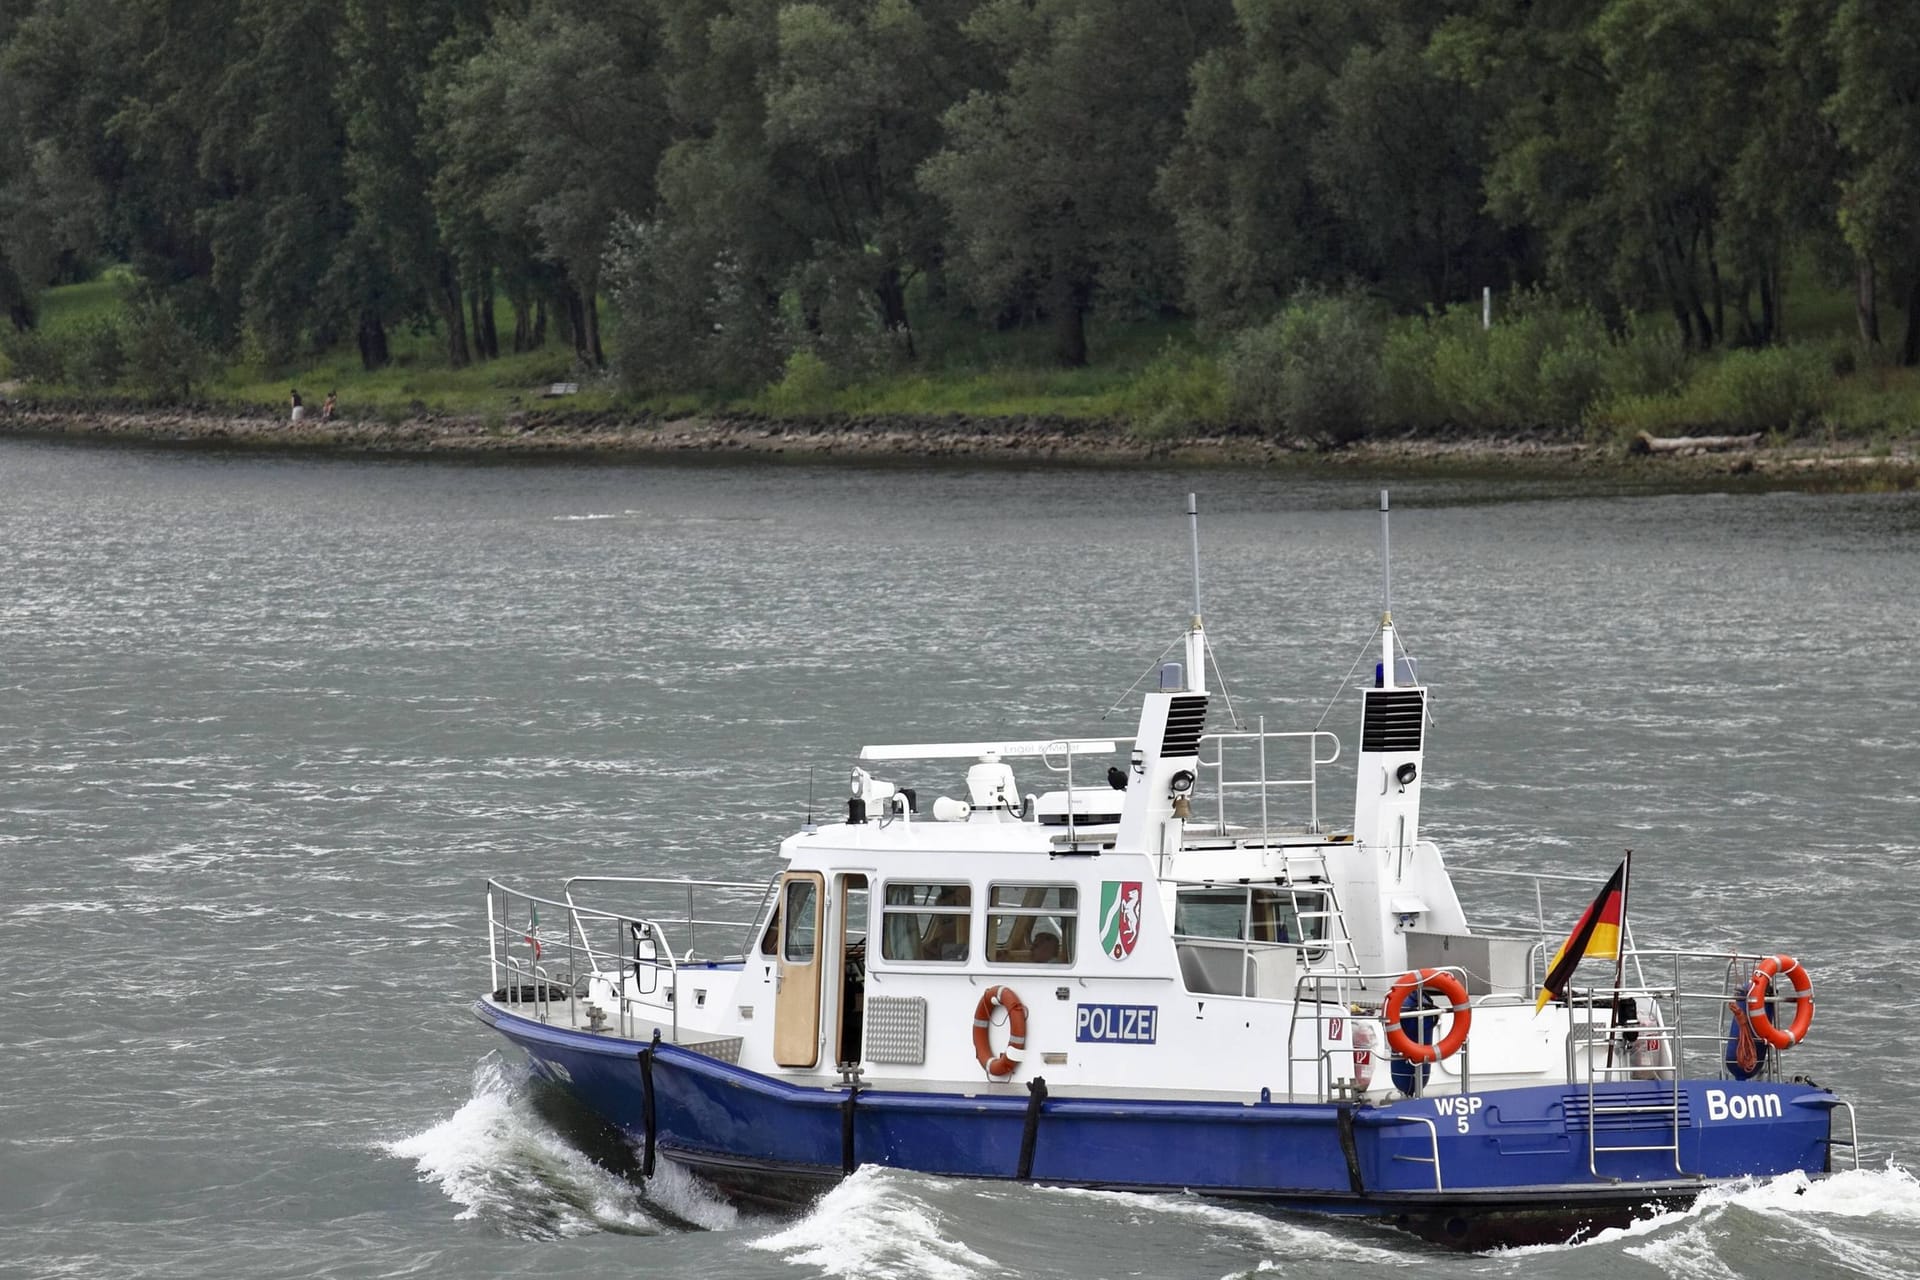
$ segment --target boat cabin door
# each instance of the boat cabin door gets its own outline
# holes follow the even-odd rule
[[[824,880],[818,872],[794,872],[783,877],[779,915],[774,1047],[775,1062],[782,1067],[812,1067],[818,1063],[820,1040],[820,1011],[823,962],[821,942]]]

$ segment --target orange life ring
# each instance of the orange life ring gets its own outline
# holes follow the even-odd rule
[[[1027,1009],[1011,987],[995,986],[987,989],[976,1005],[973,1023],[973,1042],[978,1062],[993,1080],[1008,1080],[1017,1070],[1025,1055]],[[993,1052],[990,1036],[992,1011],[996,1005],[1006,1010],[1010,1035],[1007,1049],[996,1057]]]
[[[1810,977],[1797,960],[1783,954],[1764,958],[1757,964],[1749,984],[1746,1000],[1747,1018],[1754,1031],[1776,1049],[1784,1050],[1802,1042],[1810,1027],[1814,1011]],[[1766,1007],[1774,975],[1784,975],[1790,982],[1794,990],[1795,1012],[1791,1025],[1783,1030],[1774,1026],[1768,1017]]]
[[[1467,992],[1460,981],[1444,970],[1424,969],[1405,974],[1391,987],[1382,1008],[1381,1016],[1387,1042],[1394,1052],[1412,1063],[1431,1063],[1450,1057],[1464,1045],[1471,1027],[1472,1013]],[[1436,1044],[1423,1043],[1412,1038],[1401,1026],[1402,1008],[1417,987],[1437,990],[1451,1001],[1452,1025],[1446,1036]]]

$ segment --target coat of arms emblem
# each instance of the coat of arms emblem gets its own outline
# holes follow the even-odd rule
[[[1102,948],[1107,955],[1116,960],[1122,960],[1132,953],[1138,940],[1142,905],[1142,881],[1103,881],[1102,885],[1101,908]]]

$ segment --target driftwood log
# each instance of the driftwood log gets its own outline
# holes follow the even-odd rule
[[[1718,452],[1758,447],[1762,439],[1762,433],[1732,436],[1676,437],[1665,438],[1655,437],[1642,430],[1629,445],[1629,453],[1644,455],[1698,452]]]

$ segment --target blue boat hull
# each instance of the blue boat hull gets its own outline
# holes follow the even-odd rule
[[[799,1086],[669,1044],[647,1045],[545,1025],[480,1003],[475,1012],[528,1052],[536,1070],[557,1081],[646,1149],[692,1168],[736,1198],[781,1205],[802,1204],[861,1163],[943,1175],[1123,1190],[1191,1192],[1264,1201],[1278,1207],[1381,1219],[1442,1243],[1469,1248],[1563,1240],[1628,1218],[1649,1205],[1683,1206],[1713,1181],[1827,1170],[1833,1095],[1812,1085],[1729,1081],[1681,1081],[1677,1143],[1671,1083],[1618,1082],[1595,1087],[1542,1086],[1370,1105],[1053,1098],[1017,1086],[973,1095]]]

